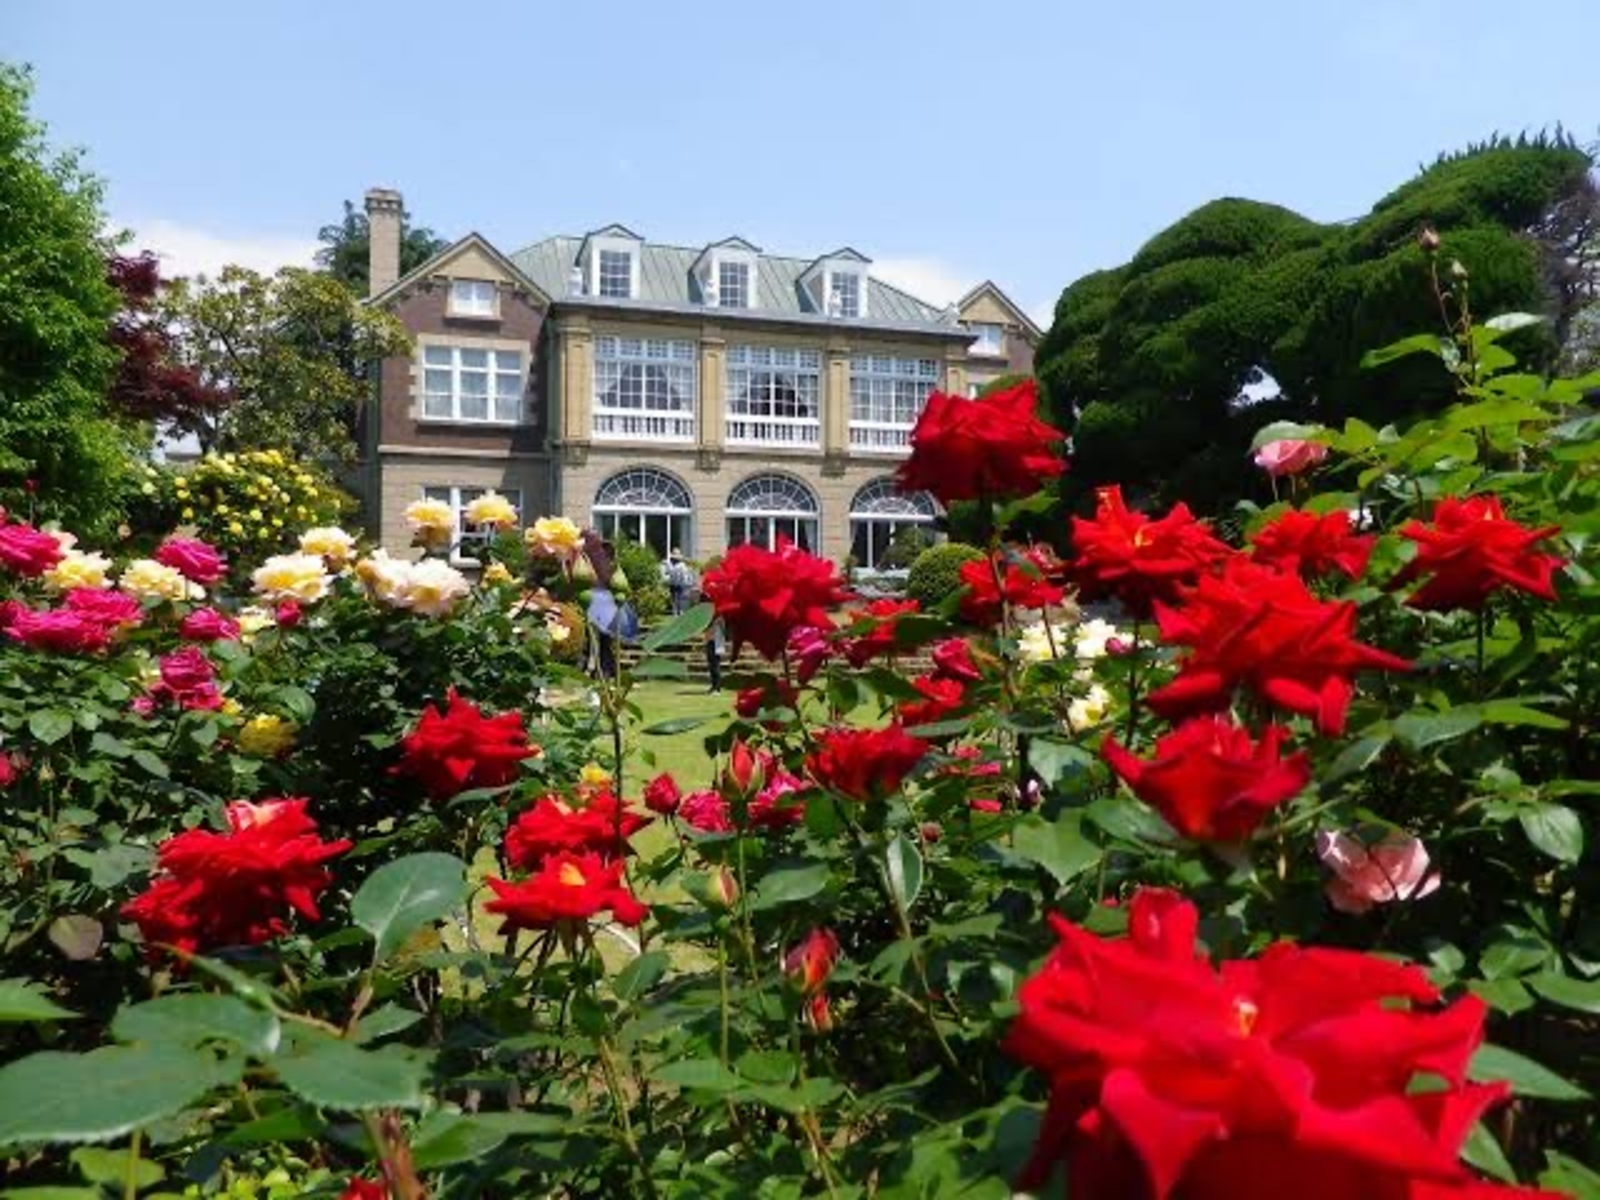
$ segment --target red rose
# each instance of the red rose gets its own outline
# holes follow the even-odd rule
[[[818,995],[826,984],[839,958],[840,947],[836,934],[825,928],[815,928],[801,941],[788,951],[783,960],[783,972],[806,997]]]
[[[700,791],[687,795],[678,809],[677,817],[691,828],[704,833],[728,833],[734,830],[727,803],[719,793],[712,791]]]
[[[520,761],[538,753],[529,745],[520,714],[510,712],[487,718],[476,705],[460,697],[452,686],[448,691],[445,712],[430,704],[423,709],[416,727],[402,739],[402,759],[393,772],[418,778],[433,799],[444,801],[465,790],[503,786],[517,779]]]
[[[912,685],[924,699],[917,701],[902,701],[898,707],[900,720],[908,727],[933,724],[949,717],[961,708],[965,700],[965,689],[959,681],[931,676],[913,678]]]
[[[1291,509],[1258,530],[1251,540],[1251,553],[1254,561],[1291,573],[1297,572],[1308,577],[1321,577],[1336,569],[1352,580],[1359,579],[1365,570],[1375,542],[1375,535],[1356,535],[1351,532],[1350,514],[1342,509],[1319,515]]]
[[[212,682],[215,677],[214,668],[203,652],[193,646],[162,657],[159,662],[161,682],[174,693],[187,693]]]
[[[1467,1083],[1467,1064],[1482,1041],[1485,1005],[1473,996],[1437,1009],[1438,994],[1418,968],[1354,952],[1274,944],[1255,960],[1232,960],[1215,969],[1195,951],[1198,912],[1174,893],[1146,888],[1131,900],[1127,940],[1103,940],[1056,916],[1051,919],[1061,945],[1019,992],[1020,1014],[1004,1043],[1008,1054],[1048,1075],[1053,1089],[1033,1155],[1017,1186],[1042,1192],[1059,1164],[1066,1164],[1072,1195],[1154,1200],[1158,1197],[1306,1196],[1312,1199],[1533,1196],[1535,1191],[1482,1185],[1458,1160],[1463,1141],[1485,1108],[1509,1094],[1506,1086]],[[1420,1075],[1435,1077],[1436,1088],[1412,1089]]]
[[[509,863],[520,870],[535,870],[547,858],[560,853],[595,853],[606,859],[620,857],[628,851],[628,839],[650,819],[625,809],[612,792],[604,790],[590,795],[586,804],[575,809],[555,795],[546,795],[518,816],[506,832],[505,849]]]
[[[1050,582],[1050,575],[1056,564],[1039,548],[1031,548],[1024,552],[1009,549],[999,552],[993,557],[966,562],[959,568],[958,575],[966,590],[961,599],[960,616],[974,625],[992,626],[1000,620],[1003,608],[1020,609],[1043,609],[1061,601],[1065,589]],[[996,565],[1001,566],[1000,579],[996,578]]]
[[[1324,602],[1313,596],[1298,577],[1268,569],[1241,557],[1230,560],[1220,577],[1204,577],[1184,594],[1178,607],[1155,604],[1155,613],[1162,641],[1191,648],[1180,661],[1178,677],[1146,697],[1152,709],[1168,719],[1226,708],[1236,688],[1244,685],[1278,708],[1312,718],[1323,734],[1341,734],[1354,688],[1352,677],[1362,669],[1408,670],[1410,662],[1354,640],[1357,615],[1354,603]]]
[[[735,712],[742,719],[753,720],[764,710],[782,707],[793,708],[797,705],[799,696],[798,689],[783,680],[769,679],[761,683],[738,692],[735,701]]]
[[[767,768],[765,784],[748,804],[747,815],[749,823],[754,828],[772,830],[793,826],[803,822],[805,813],[804,794],[808,789],[806,782],[782,769],[774,763]]]
[[[1417,609],[1444,611],[1458,608],[1477,611],[1496,589],[1507,588],[1552,601],[1556,599],[1551,574],[1565,563],[1563,558],[1533,550],[1538,543],[1559,532],[1559,526],[1529,529],[1505,518],[1499,498],[1488,494],[1460,500],[1446,497],[1436,504],[1432,526],[1411,519],[1398,532],[1417,543],[1417,554],[1392,580],[1389,587],[1401,587],[1423,576],[1431,576],[1406,602]]]
[[[911,454],[896,473],[897,486],[903,493],[926,491],[945,504],[967,500],[997,500],[1030,495],[1066,470],[1066,462],[1047,447],[1065,441],[1064,433],[1038,419],[1036,384],[1033,378],[974,400],[935,391],[930,394],[911,436]]]
[[[238,640],[240,634],[239,624],[212,607],[202,607],[184,617],[179,627],[179,634],[184,640],[198,641]]]
[[[333,882],[324,863],[352,848],[350,841],[322,842],[303,799],[280,799],[257,803],[239,802],[227,806],[228,833],[197,829],[187,831],[163,843],[157,850],[157,870],[148,890],[125,905],[121,913],[139,926],[143,939],[152,946],[170,945],[186,952],[201,952],[220,947],[266,942],[287,932],[287,916],[294,911],[312,921],[320,918],[316,897]]]
[[[853,614],[852,624],[872,622],[869,630],[859,636],[843,640],[844,654],[853,667],[861,668],[876,657],[892,657],[896,651],[896,630],[900,617],[920,611],[920,604],[915,600],[897,600],[884,598],[872,601],[860,612]]]
[[[0,566],[23,578],[37,578],[64,559],[64,551],[59,541],[53,536],[25,523],[0,524]]]
[[[1277,725],[1268,726],[1258,744],[1252,742],[1250,732],[1225,715],[1195,717],[1157,740],[1152,760],[1142,761],[1108,735],[1101,747],[1103,757],[1141,800],[1155,808],[1174,829],[1189,839],[1236,843],[1247,839],[1271,809],[1297,795],[1311,779],[1310,761],[1303,751],[1281,758],[1281,746],[1289,731]]]
[[[833,654],[833,645],[824,629],[806,624],[792,631],[787,639],[785,653],[796,678],[801,685],[809,684]]]
[[[190,581],[203,585],[213,584],[222,578],[225,570],[224,558],[215,547],[199,539],[168,538],[155,552],[156,561],[177,571]]]
[[[1137,617],[1149,616],[1153,601],[1173,602],[1182,588],[1234,553],[1180,502],[1158,521],[1127,508],[1118,485],[1097,490],[1098,507],[1094,519],[1072,518],[1074,557],[1068,569],[1082,600],[1089,601],[1115,596]]]
[[[21,776],[26,764],[20,757],[0,751],[0,789],[8,788]]]
[[[969,642],[960,638],[950,638],[935,643],[930,650],[934,676],[966,683],[980,682],[983,676],[973,658]]]
[[[682,793],[672,774],[663,772],[650,781],[644,789],[642,798],[645,805],[650,811],[665,815],[671,815],[677,811],[682,802]]]
[[[338,1200],[389,1200],[389,1191],[384,1183],[355,1178],[351,1178]]]
[[[76,588],[68,591],[63,600],[63,607],[103,626],[110,630],[135,627],[142,623],[144,615],[143,608],[137,599],[124,593],[104,589]]]
[[[827,730],[817,737],[815,749],[806,761],[807,770],[819,785],[854,799],[866,801],[895,791],[928,750],[928,742],[908,735],[900,724],[894,723],[882,729],[872,730],[841,727]]]
[[[516,930],[543,930],[559,924],[586,921],[608,910],[618,924],[637,926],[649,910],[630,893],[623,879],[624,863],[620,858],[608,861],[598,855],[561,853],[545,858],[535,874],[516,884],[492,877],[485,880],[497,896],[485,904],[485,910],[504,917],[500,932],[504,936]]]
[[[275,609],[274,622],[279,629],[292,629],[299,625],[303,618],[303,609],[299,602],[291,598],[280,601]]]
[[[10,623],[5,629],[5,635],[34,649],[65,653],[85,653],[103,650],[109,643],[111,631],[107,626],[80,613],[62,609],[40,611],[24,609],[13,613]]]
[[[751,643],[764,657],[774,661],[781,656],[791,633],[804,625],[830,630],[833,624],[827,610],[849,598],[832,562],[814,556],[780,538],[776,552],[748,543],[729,550],[718,567],[704,573],[702,591],[726,624],[736,656],[743,643]]]
[[[766,767],[771,760],[771,755],[759,755],[741,738],[736,738],[729,751],[727,764],[722,774],[722,791],[726,796],[749,796],[760,790],[765,781]]]

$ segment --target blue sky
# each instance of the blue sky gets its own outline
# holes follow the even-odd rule
[[[1061,287],[1086,271],[1122,261],[1168,221],[1221,194],[1277,201],[1322,220],[1355,216],[1439,151],[1494,132],[1566,122],[1585,142],[1600,136],[1600,1],[1543,0],[1530,22],[1502,0],[1146,0],[973,3],[807,0],[807,4],[365,0],[275,0],[253,3],[6,0],[0,55],[35,65],[38,109],[58,143],[80,145],[109,184],[109,211],[184,268],[235,258],[257,265],[308,255],[315,230],[372,183],[399,186],[416,219],[451,237],[475,228],[504,249],[620,219],[649,238],[696,245],[737,231],[770,251],[809,255],[850,243],[877,261],[880,272],[938,303],[990,276],[1035,314],[1048,312]]]

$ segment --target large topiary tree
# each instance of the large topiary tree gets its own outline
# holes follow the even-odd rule
[[[1250,437],[1266,421],[1306,416],[1333,423],[1353,414],[1387,423],[1447,401],[1451,382],[1434,364],[1404,360],[1378,372],[1359,371],[1362,352],[1437,321],[1417,233],[1427,225],[1442,236],[1439,262],[1467,264],[1473,307],[1479,313],[1519,309],[1547,312],[1555,329],[1571,324],[1569,289],[1551,287],[1553,259],[1571,254],[1546,235],[1554,214],[1571,213],[1574,201],[1590,191],[1591,158],[1560,132],[1551,137],[1500,139],[1439,161],[1377,203],[1366,217],[1344,224],[1319,224],[1279,206],[1235,198],[1212,201],[1156,235],[1126,265],[1086,276],[1065,289],[1036,356],[1036,369],[1054,420],[1074,430],[1075,468],[1062,486],[1069,503],[1097,484],[1111,481],[1215,509],[1261,485],[1246,463]],[[1534,330],[1518,349],[1524,361],[1540,362],[1555,348],[1550,332]]]

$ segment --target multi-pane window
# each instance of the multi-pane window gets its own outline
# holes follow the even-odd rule
[[[627,438],[686,442],[695,440],[698,350],[692,341],[601,336],[595,339],[594,359],[593,436],[597,438]]]
[[[750,271],[749,264],[744,262],[725,262],[718,263],[718,283],[717,306],[724,308],[744,309],[749,307],[750,285]]]
[[[975,355],[998,357],[1003,354],[1003,331],[1001,325],[988,323],[975,323],[968,326],[969,330],[975,337],[969,352]]]
[[[629,251],[600,249],[598,253],[598,278],[597,295],[604,297],[629,298],[632,294],[632,255]]]
[[[516,423],[523,419],[522,392],[522,355],[516,351],[456,345],[426,345],[423,350],[423,393],[422,416],[427,419],[473,422]]]
[[[726,506],[727,545],[731,548],[745,543],[775,549],[780,541],[786,541],[810,552],[815,552],[819,543],[820,506],[815,494],[799,480],[776,474],[757,475],[740,483],[730,492]]]
[[[846,318],[855,318],[860,316],[860,276],[852,272],[833,271],[829,275],[829,315]]]
[[[474,524],[466,519],[465,510],[470,503],[490,490],[494,490],[507,499],[520,515],[523,511],[521,489],[437,485],[425,487],[423,491],[425,499],[443,501],[450,505],[455,517],[456,533],[451,553],[452,560],[462,565],[476,565],[475,549],[489,545],[495,535],[494,530]]]
[[[939,365],[934,359],[913,359],[873,355],[853,357],[851,364],[851,399],[850,440],[852,448],[871,451],[899,450],[908,446],[912,429],[920,416],[927,397],[938,381]]]
[[[678,480],[655,467],[632,468],[607,479],[598,489],[593,507],[594,523],[603,536],[616,540],[627,539],[642,545],[650,545],[663,559],[675,548],[693,556],[692,507],[689,492]]]
[[[497,313],[497,287],[493,282],[481,280],[453,280],[450,285],[449,300],[449,313],[453,316],[480,317],[494,317]]]
[[[726,438],[731,443],[812,446],[820,443],[821,352],[813,349],[738,345],[729,347],[726,356]]]
[[[907,566],[915,545],[930,544],[935,538],[934,524],[939,510],[927,493],[901,493],[891,477],[871,481],[858,492],[852,502],[850,511],[851,555],[858,567],[873,570]],[[899,561],[888,552],[902,541],[912,544],[903,546]]]

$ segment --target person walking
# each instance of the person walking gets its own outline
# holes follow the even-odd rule
[[[708,693],[720,692],[721,662],[726,647],[726,634],[722,619],[718,616],[708,627],[704,636],[705,651],[709,681]]]
[[[689,606],[690,595],[696,581],[694,571],[684,559],[679,548],[673,547],[664,570],[665,580],[669,591],[671,611],[674,616],[681,615]]]

